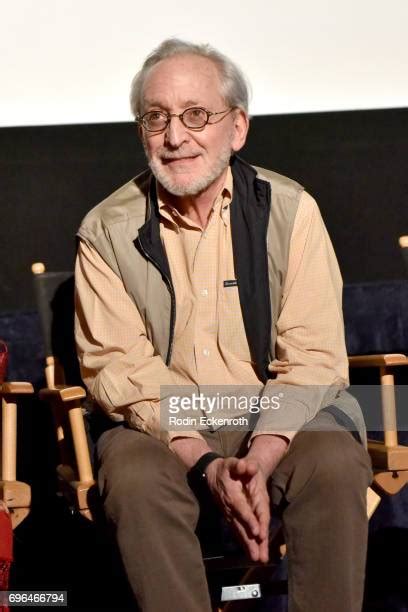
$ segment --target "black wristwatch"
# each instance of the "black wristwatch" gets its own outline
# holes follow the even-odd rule
[[[208,465],[213,461],[218,458],[222,458],[222,455],[212,451],[204,454],[200,458],[189,471],[188,474],[189,479],[192,482],[197,483],[206,481],[206,476],[205,471]]]

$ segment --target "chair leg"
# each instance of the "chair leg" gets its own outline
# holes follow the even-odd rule
[[[384,439],[386,447],[392,447],[398,445],[396,414],[394,376],[386,366],[380,367],[382,407],[382,411],[384,431]]]

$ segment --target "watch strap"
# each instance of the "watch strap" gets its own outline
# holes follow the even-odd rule
[[[217,458],[222,458],[222,456],[218,453],[210,451],[201,456],[200,458],[194,465],[190,470],[190,474],[193,474],[202,478],[206,478],[205,471],[207,466]]]

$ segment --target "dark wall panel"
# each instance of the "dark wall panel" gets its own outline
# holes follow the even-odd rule
[[[397,236],[408,231],[408,174],[406,168],[408,156],[408,109],[325,113],[256,117],[252,121],[248,142],[242,154],[247,161],[276,170],[299,181],[316,197],[334,243],[345,280],[349,282],[367,280],[402,278],[404,271],[397,245]],[[33,261],[44,261],[48,269],[72,269],[75,251],[74,236],[80,220],[88,210],[144,167],[144,155],[133,123],[0,129],[0,312],[33,308],[30,267]]]
[[[30,266],[33,261],[43,261],[50,270],[72,268],[75,254],[75,234],[81,219],[88,210],[144,167],[144,156],[132,124],[104,124],[88,126],[68,126],[0,129],[0,171],[1,249],[5,254],[7,245],[7,261],[2,257],[3,265],[0,270],[0,310],[33,308]]]
[[[403,233],[408,233],[408,109],[325,113],[259,118],[248,143],[252,154],[251,158],[299,181],[316,197],[334,244],[345,280],[350,283],[355,281],[396,279],[404,276],[404,269],[398,248],[397,237]]]

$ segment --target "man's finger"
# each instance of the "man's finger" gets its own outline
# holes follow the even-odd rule
[[[245,522],[244,524],[236,517],[232,516],[232,521],[238,531],[240,538],[245,544],[252,560],[266,563],[269,558],[269,525],[270,521],[269,496],[259,496],[258,503],[253,509],[258,520],[259,531],[258,534],[248,532]]]
[[[254,513],[257,518],[259,526],[259,537],[266,538],[268,535],[270,519],[270,504],[269,495],[260,493],[253,500],[253,506]]]
[[[233,517],[239,520],[239,521],[254,537],[259,535],[259,522],[257,517],[249,503],[244,494],[242,493],[239,497],[231,501],[230,509]]]
[[[231,523],[245,549],[252,561],[259,561],[260,557],[259,543],[253,538],[248,536],[248,534],[244,526],[235,518],[234,518]]]
[[[259,529],[258,537],[261,539],[267,539],[268,537],[270,520],[270,500],[265,481],[261,473],[257,473],[244,488],[248,502],[252,509],[258,521]]]
[[[230,468],[231,476],[233,477],[237,477],[243,480],[249,480],[258,472],[259,468],[256,462],[245,458],[241,458],[235,463],[231,464]]]
[[[267,563],[269,559],[269,538],[267,537],[258,542],[258,548],[259,558],[258,560],[264,563]]]

